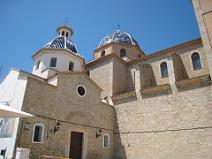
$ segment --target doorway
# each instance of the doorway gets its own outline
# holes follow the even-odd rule
[[[70,148],[70,152],[69,157],[73,159],[81,159],[82,155],[82,151],[83,137],[83,133],[79,132],[72,131],[71,134]]]

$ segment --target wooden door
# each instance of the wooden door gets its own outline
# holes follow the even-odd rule
[[[77,132],[72,131],[71,134],[71,138],[70,149],[70,153],[69,157],[72,159],[81,159],[82,155],[82,145],[83,137],[83,133]]]

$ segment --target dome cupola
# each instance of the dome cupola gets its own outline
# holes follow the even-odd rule
[[[69,40],[73,34],[73,31],[70,26],[66,25],[68,24],[66,22],[64,25],[57,28],[57,30],[58,36],[53,39],[53,40],[45,45],[44,44],[44,48],[60,48],[65,49],[69,51],[71,51],[76,54],[78,54],[77,48],[75,44],[70,40]]]
[[[64,25],[57,28],[57,31],[58,35],[51,41],[45,45],[44,44],[43,48],[36,52],[32,57],[34,62],[35,62],[32,73],[37,76],[47,79],[52,76],[59,72],[79,72],[83,71],[84,67],[85,64],[84,59],[78,52],[76,46],[70,39],[73,34],[73,31],[70,26],[68,26],[66,22]]]
[[[107,44],[112,43],[128,44],[134,45],[138,45],[138,44],[134,38],[129,34],[126,32],[119,31],[121,30],[119,28],[118,30],[111,34],[103,38],[100,43],[98,47],[101,47]]]

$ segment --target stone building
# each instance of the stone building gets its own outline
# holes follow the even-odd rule
[[[35,118],[27,118],[11,120],[4,119],[4,125],[13,125],[13,129],[6,127],[4,133],[6,137],[0,139],[0,150],[6,150],[8,158],[18,154],[16,147],[28,148],[31,158],[40,158],[44,155],[58,157],[70,157],[74,159],[84,158],[91,159],[167,159],[212,159],[212,87],[211,83],[212,65],[212,0],[192,0],[193,4],[202,37],[149,55],[144,53],[134,38],[128,33],[118,30],[102,39],[99,45],[94,51],[94,60],[85,63],[84,59],[80,56],[74,43],[70,39],[74,31],[67,25],[58,28],[58,36],[32,56],[35,63],[32,74],[21,70],[12,69],[0,86],[0,97],[1,101],[7,102],[9,106],[34,114]]]

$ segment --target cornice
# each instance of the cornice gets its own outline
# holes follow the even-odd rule
[[[200,76],[189,79],[181,80],[176,82],[176,86],[180,88],[182,87],[186,87],[199,83],[209,81],[211,80],[210,75],[207,74],[207,75]]]

